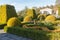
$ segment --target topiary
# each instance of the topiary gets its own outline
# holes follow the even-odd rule
[[[46,18],[46,14],[41,14],[40,15],[39,14],[37,18],[39,19],[37,20],[44,20]]]
[[[54,30],[54,26],[53,28],[54,24],[50,22],[46,22],[45,21],[44,26],[51,30]]]
[[[23,21],[24,22],[28,22],[32,21],[32,17],[30,16],[26,16]]]
[[[17,17],[13,17],[9,19],[7,23],[7,26],[16,26],[20,25],[20,22]]]
[[[0,24],[6,24],[8,19],[12,17],[17,17],[17,16],[14,6],[10,5],[1,5],[0,8]]]
[[[56,20],[55,16],[51,15],[50,15],[46,17],[45,20],[45,21],[52,22]]]
[[[26,15],[26,16],[30,16],[34,19],[36,19],[37,16],[36,13],[35,9],[28,9]]]

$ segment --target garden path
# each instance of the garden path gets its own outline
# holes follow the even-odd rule
[[[12,34],[6,33],[5,33],[3,29],[0,29],[0,40],[31,40],[31,39],[20,37]]]

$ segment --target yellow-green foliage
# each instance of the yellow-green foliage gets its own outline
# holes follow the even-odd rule
[[[32,21],[32,20],[31,16],[26,16],[23,21],[24,22],[28,22]]]
[[[6,25],[11,27],[12,26],[16,26],[20,25],[20,22],[17,17],[13,17],[9,19],[7,23],[8,24]]]
[[[60,20],[56,20],[56,23],[59,24],[60,24]]]
[[[6,16],[7,18],[6,11],[6,6],[4,4],[3,8],[1,4],[0,9],[0,25],[2,23],[6,23],[6,18],[7,20]]]
[[[6,24],[7,20],[12,17],[17,17],[17,16],[14,6],[8,5],[1,5],[0,8],[0,24]]]
[[[26,16],[27,15],[28,17],[28,15],[33,17],[33,10],[32,9],[28,9],[27,12]]]
[[[45,21],[52,22],[56,20],[55,16],[51,15],[50,15],[46,17]]]
[[[54,26],[55,30],[60,30],[60,26]]]
[[[44,20],[46,18],[46,14],[41,14],[39,15],[38,16],[39,21],[40,20]]]

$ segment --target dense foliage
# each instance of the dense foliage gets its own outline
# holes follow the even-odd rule
[[[1,5],[0,8],[0,24],[6,24],[9,18],[13,17],[17,17],[17,16],[14,6],[10,5]]]
[[[51,22],[56,20],[55,16],[51,15],[50,15],[46,17],[45,21]]]
[[[17,17],[13,17],[9,19],[7,23],[7,26],[11,26],[9,27],[13,26],[17,26],[21,24],[21,23]]]
[[[32,17],[30,16],[26,16],[23,21],[24,22],[31,22],[32,21]]]

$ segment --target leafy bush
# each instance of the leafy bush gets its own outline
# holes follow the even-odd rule
[[[41,14],[40,15],[39,14],[37,18],[39,19],[37,20],[44,20],[46,18],[46,14]]]
[[[22,22],[24,18],[22,17],[18,17],[18,19]]]
[[[14,6],[10,5],[1,5],[0,8],[0,24],[6,24],[9,18],[13,17],[17,17],[17,16]]]
[[[51,15],[50,15],[46,17],[45,21],[50,22],[55,21],[56,20],[55,16]]]
[[[36,17],[36,13],[34,9],[28,9],[26,15],[27,16],[31,16],[34,20]]]
[[[49,22],[45,22],[44,25],[46,27],[50,29],[50,30],[54,30],[56,28],[52,27],[55,25],[53,23]]]
[[[7,26],[16,26],[21,24],[20,21],[20,19],[19,21],[17,17],[13,17],[9,19],[7,23]]]
[[[44,26],[44,23],[43,22],[39,22],[36,24],[42,27]]]
[[[3,29],[6,24],[0,24],[0,29]]]
[[[50,32],[39,30],[35,30],[30,28],[26,28],[16,27],[7,27],[3,28],[8,30],[5,30],[6,32],[20,36],[30,38],[33,40],[60,40],[60,32]]]
[[[30,27],[41,26],[38,24],[26,24],[27,27],[31,26]]]
[[[34,22],[26,22],[21,24],[23,24],[24,25],[33,27],[32,26],[34,27],[35,26],[44,26],[44,23],[40,22],[37,22],[35,25]]]
[[[34,24],[34,22],[20,22],[24,25],[25,24]]]
[[[60,26],[54,26],[55,29],[58,30],[60,29]]]
[[[24,22],[28,22],[32,21],[32,20],[31,16],[26,16],[23,21]]]

